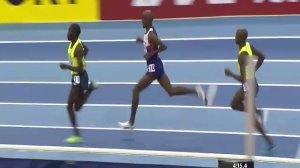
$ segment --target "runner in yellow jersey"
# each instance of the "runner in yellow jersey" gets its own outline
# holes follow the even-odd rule
[[[242,111],[246,111],[244,101],[248,91],[249,82],[254,80],[256,85],[256,91],[255,95],[257,95],[259,88],[255,75],[256,74],[251,74],[250,70],[248,69],[249,67],[249,63],[251,63],[252,62],[248,61],[253,59],[253,57],[257,57],[257,62],[255,66],[255,71],[256,71],[260,68],[264,61],[265,57],[260,51],[254,48],[251,44],[247,42],[248,33],[246,29],[238,29],[236,33],[235,39],[236,43],[240,49],[238,59],[238,69],[241,75],[237,75],[228,69],[225,69],[225,72],[226,76],[232,77],[238,81],[242,83],[242,87],[238,90],[233,99],[231,103],[231,108],[235,110]],[[268,149],[270,150],[274,148],[274,145],[270,138],[266,135],[265,131],[262,125],[259,121],[255,116],[255,126],[257,130],[261,133],[268,144],[269,145]],[[261,122],[263,121],[262,117],[263,113],[262,111],[257,109],[256,112],[257,116],[261,117]]]
[[[68,103],[67,108],[71,123],[74,129],[74,135],[65,140],[68,143],[82,143],[82,139],[79,131],[77,127],[77,124],[75,112],[80,111],[83,105],[87,100],[90,95],[97,87],[95,83],[88,84],[89,80],[88,75],[86,69],[86,65],[85,58],[88,52],[88,48],[81,41],[79,37],[81,30],[79,24],[71,24],[69,28],[68,35],[68,39],[70,43],[68,50],[69,59],[71,64],[60,64],[60,68],[70,70],[72,75],[72,85],[70,93],[68,99]]]

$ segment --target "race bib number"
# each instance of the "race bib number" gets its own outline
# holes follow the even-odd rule
[[[155,64],[151,64],[149,65],[148,66],[148,72],[155,72]]]
[[[80,84],[80,76],[74,76],[73,79],[73,83],[76,85]]]

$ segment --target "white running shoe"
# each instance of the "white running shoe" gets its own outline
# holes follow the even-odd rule
[[[203,86],[197,85],[195,88],[198,95],[202,100],[205,106],[207,106],[207,104],[208,104],[206,95],[202,87]]]
[[[134,126],[129,123],[129,121],[125,122],[118,122],[119,127],[121,127],[123,129],[134,129]]]
[[[92,81],[91,80],[89,87],[93,90],[97,90],[99,87],[99,86],[96,82]]]

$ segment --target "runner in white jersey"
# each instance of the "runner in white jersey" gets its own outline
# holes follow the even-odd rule
[[[131,115],[129,121],[123,123],[119,122],[119,127],[126,129],[133,129],[134,127],[136,112],[138,107],[139,101],[139,96],[142,91],[146,88],[156,79],[164,89],[170,96],[187,95],[187,94],[199,96],[201,97],[205,104],[207,104],[205,93],[200,85],[194,89],[190,89],[185,87],[177,86],[179,87],[173,87],[170,83],[170,81],[164,70],[163,64],[159,56],[159,54],[167,49],[167,46],[159,39],[156,31],[153,25],[153,16],[151,11],[147,10],[148,11],[144,11],[142,18],[143,28],[145,28],[146,32],[143,39],[141,38],[137,38],[137,42],[145,44],[144,45],[145,54],[144,57],[147,62],[147,70],[146,74],[145,74],[134,88],[133,93],[131,109]]]

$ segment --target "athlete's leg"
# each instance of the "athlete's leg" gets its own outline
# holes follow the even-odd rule
[[[193,95],[197,95],[198,94],[196,90],[197,89],[191,89],[184,87],[180,86],[176,87],[172,87],[172,86],[168,77],[165,73],[158,81],[160,84],[169,95],[170,96],[185,95],[189,94]]]
[[[263,135],[263,137],[267,143],[268,143],[271,148],[274,146],[274,145],[270,137],[266,135],[266,131],[265,130],[262,126],[260,122],[258,121],[256,117],[254,117],[255,123],[254,122],[257,131]]]
[[[135,86],[132,93],[132,98],[131,113],[129,123],[134,126],[136,113],[138,106],[139,102],[139,98],[140,92],[141,92],[149,86],[155,79],[155,77],[150,74],[145,74],[140,80],[136,86],[135,84]]]
[[[231,107],[232,109],[244,112],[246,111],[244,103],[245,97],[245,95],[242,87],[240,90],[239,89],[232,100],[231,105]],[[266,134],[266,132],[259,121],[258,121],[256,117],[254,117],[254,125],[257,131],[262,134],[267,143],[272,147],[273,145],[273,143],[270,138]],[[259,111],[256,107],[256,113],[260,112]]]
[[[266,132],[262,124],[263,116],[263,111],[258,109],[257,110],[256,104],[255,102],[256,116],[255,118],[254,116],[255,122],[255,126],[258,132],[260,132],[263,136],[265,140],[269,145],[270,148],[268,149],[273,149],[275,145],[274,144],[269,136],[266,135]],[[255,81],[256,83],[256,94],[254,102],[255,101],[256,103],[256,97],[259,91],[259,84],[258,86],[257,81]],[[260,117],[261,121],[261,122],[258,121],[258,117]]]
[[[236,93],[233,98],[231,102],[231,108],[234,110],[241,111],[245,111],[244,102],[245,95],[243,89],[244,88],[240,88]]]
[[[80,93],[81,91],[79,87],[77,86],[72,86],[69,94],[68,101],[67,109],[70,121],[74,131],[74,135],[80,136],[80,133],[77,127],[77,123],[76,116],[74,108],[74,106],[78,100],[77,100],[81,93]]]
[[[75,109],[77,111],[79,111],[86,102],[91,94],[96,88],[97,90],[97,86],[92,80],[90,84],[89,83],[89,78],[87,72],[82,72],[84,73],[80,75],[80,87],[82,88],[82,92],[80,92],[80,98],[79,96],[77,102],[76,100]]]
[[[89,86],[89,87],[85,93],[82,89],[82,93],[81,91],[80,94],[79,98],[76,102],[75,107],[75,109],[77,112],[81,110],[82,107],[86,102],[90,96],[91,94],[95,89],[96,88],[92,85],[94,85],[92,82]]]

